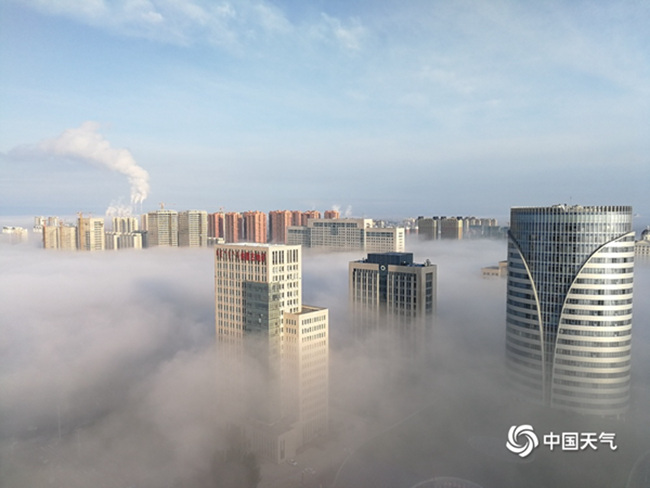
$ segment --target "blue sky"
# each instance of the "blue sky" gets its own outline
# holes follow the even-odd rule
[[[143,207],[150,211],[162,200],[175,209],[241,210],[352,208],[353,215],[376,217],[431,215],[506,215],[510,206],[569,202],[587,204],[631,204],[645,219],[650,213],[650,15],[649,2],[391,1],[332,1],[294,2],[170,0],[0,1],[0,214],[72,214],[80,210],[100,214],[114,201],[129,202],[130,187],[126,176],[90,161],[44,150],[45,143],[92,120],[98,138],[115,150],[126,149],[149,176],[150,189]]]

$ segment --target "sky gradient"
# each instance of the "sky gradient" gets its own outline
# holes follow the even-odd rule
[[[161,201],[178,210],[193,208],[230,211],[351,207],[353,216],[398,217],[425,215],[507,216],[510,206],[566,204],[630,204],[646,221],[650,212],[650,30],[650,3],[642,1],[599,2],[437,1],[212,2],[196,0],[86,0],[81,9],[76,1],[0,0],[0,213],[4,215],[102,213],[113,203],[129,204],[133,186],[126,175],[92,159],[48,150],[66,131],[93,126],[93,137],[112,151],[128,151],[136,165],[148,173],[150,188],[142,208],[153,211]]]

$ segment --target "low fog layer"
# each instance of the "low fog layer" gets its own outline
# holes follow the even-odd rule
[[[3,245],[0,254],[0,294],[4,302],[0,331],[0,485],[9,487],[82,486],[130,487],[222,486],[233,473],[214,469],[215,452],[230,448],[225,424],[233,416],[219,357],[215,357],[213,256],[211,250],[161,249],[94,253],[44,251],[32,245]],[[535,478],[528,486],[546,486],[557,480],[542,468],[554,462],[561,479],[575,475],[562,469],[577,460],[597,474],[599,467],[611,464],[628,467],[647,445],[649,420],[650,333],[648,329],[650,265],[636,267],[633,409],[626,423],[585,421],[569,416],[563,425],[557,418],[513,399],[504,378],[505,280],[483,280],[479,269],[505,258],[505,242],[478,241],[453,243],[408,243],[418,262],[428,258],[438,266],[438,316],[433,328],[426,358],[416,358],[392,345],[390,337],[378,334],[363,342],[355,341],[347,308],[347,272],[349,260],[365,257],[362,253],[328,254],[305,252],[303,256],[303,303],[330,308],[332,429],[329,449],[336,454],[329,463],[329,482],[336,476],[336,486],[408,486],[436,476],[465,477],[485,486],[521,486],[521,479]],[[509,425],[524,423],[570,429],[616,430],[622,444],[619,452],[600,452],[590,458],[575,453],[562,453],[554,459],[541,454],[528,463],[516,464],[503,449]],[[259,379],[251,366],[246,379],[254,385]],[[262,468],[262,485],[271,486]],[[502,466],[516,466],[511,474]]]

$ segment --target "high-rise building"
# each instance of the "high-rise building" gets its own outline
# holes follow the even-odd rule
[[[287,238],[288,244],[327,250],[346,251],[355,251],[360,250],[368,252],[399,252],[404,251],[405,243],[405,237],[404,228],[383,228],[373,227],[373,219],[309,219],[307,226],[293,226],[289,228]]]
[[[165,246],[178,247],[178,213],[173,210],[167,210],[163,208],[159,210],[147,213],[147,225],[148,247],[161,246]]]
[[[439,228],[438,225],[439,221],[438,219],[422,217],[423,216],[417,218],[418,234],[419,238],[423,240],[434,240],[438,239]]]
[[[77,229],[73,224],[68,224],[60,223],[58,229],[59,249],[68,250],[76,250],[78,241],[77,236]]]
[[[225,238],[225,214],[222,212],[216,212],[208,215],[208,237],[219,239],[220,238]]]
[[[464,219],[461,217],[444,217],[438,221],[440,226],[440,239],[448,239],[459,240],[463,238],[464,223]]]
[[[422,264],[414,263],[412,253],[398,252],[369,253],[367,258],[349,263],[349,300],[355,326],[355,331],[359,337],[366,337],[369,333],[383,329],[398,337],[404,343],[409,344],[409,351],[413,351],[424,345],[428,330],[432,324],[436,309],[437,285],[437,267],[428,261]]]
[[[224,215],[225,223],[225,241],[228,243],[234,243],[238,242],[242,239],[243,229],[243,218],[241,214],[237,212],[229,212]]]
[[[208,215],[206,211],[196,210],[189,210],[178,213],[178,240],[179,246],[196,247],[200,247],[207,246],[208,230]]]
[[[291,212],[287,210],[278,210],[269,212],[269,242],[274,243],[287,244],[287,233],[288,229],[292,224]]]
[[[77,249],[82,250],[87,250],[91,251],[98,250],[105,250],[104,220],[101,218],[94,218],[90,217],[84,218],[80,213],[77,222],[77,238],[78,240]]]
[[[291,225],[294,226],[301,226],[302,224],[302,211],[296,210],[292,211],[291,212]]]
[[[267,237],[266,214],[259,211],[248,211],[243,214],[243,221],[244,225],[243,230],[242,240],[246,242],[257,243],[266,243],[268,239]]]
[[[223,357],[244,360],[243,364],[237,362],[237,370],[254,365],[260,366],[264,373],[264,384],[253,393],[262,394],[252,406],[247,393],[241,393],[244,404],[240,410],[245,416],[245,431],[252,449],[264,458],[280,462],[295,456],[296,450],[305,444],[326,433],[328,422],[328,309],[302,305],[301,287],[301,247],[297,246],[240,243],[236,244],[216,244],[215,249],[215,299],[217,340]]]
[[[326,210],[324,213],[323,217],[326,219],[339,219],[340,217],[340,212],[337,210]]]
[[[301,217],[301,221],[300,225],[303,226],[307,226],[308,224],[309,219],[320,219],[320,212],[319,212],[315,210],[309,210],[311,211],[306,211],[302,213]]]
[[[511,208],[508,253],[506,352],[508,371],[514,385],[529,398],[554,407],[578,412],[618,417],[626,411],[629,400],[631,344],[634,248],[634,234],[632,230],[632,208],[628,206],[593,206],[589,207],[558,205],[550,207]]]
[[[138,220],[134,217],[112,217],[112,232],[120,233],[122,234],[135,232],[135,231],[139,230],[138,225]]]
[[[108,232],[105,233],[105,239],[106,243],[105,248],[107,250],[130,249],[141,249],[144,247],[143,242],[143,236],[146,235],[146,231],[135,231],[130,233]]]
[[[642,231],[640,240],[635,242],[635,255],[639,258],[645,261],[650,258],[650,227],[649,227]]]
[[[28,238],[28,234],[26,229],[21,227],[13,226],[3,226],[2,231],[2,235],[9,237],[9,241],[13,244],[21,243],[22,242],[26,242]]]

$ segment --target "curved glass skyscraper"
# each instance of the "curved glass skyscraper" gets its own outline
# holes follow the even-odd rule
[[[600,415],[620,415],[625,412],[629,398],[633,284],[634,236],[632,229],[632,208],[628,206],[598,206],[590,207],[558,205],[550,207],[530,207],[512,208],[509,234],[506,351],[508,371],[515,385],[529,397],[554,407]]]

